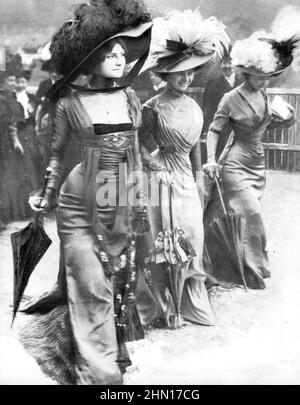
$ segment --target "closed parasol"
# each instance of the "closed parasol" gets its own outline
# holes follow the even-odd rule
[[[215,218],[209,226],[208,231],[213,235],[229,258],[231,259],[237,271],[245,289],[247,292],[247,286],[244,271],[244,248],[243,244],[244,236],[244,222],[242,216],[233,212],[228,211],[225,205],[222,194],[219,182],[215,177],[215,181],[222,208],[223,213]]]
[[[181,306],[183,290],[189,267],[191,259],[197,255],[193,247],[187,238],[183,229],[179,228],[174,225],[172,204],[173,206],[173,189],[172,184],[168,184],[168,203],[169,211],[168,215],[163,215],[162,221],[163,231],[160,232],[156,241],[155,242],[155,246],[152,261],[156,263],[166,262],[169,279],[169,284],[174,306],[175,314],[174,327],[180,327],[182,322],[181,317]],[[162,182],[160,182],[159,189],[161,207],[163,206],[162,195]]]
[[[23,229],[11,234],[11,241],[13,254],[14,272],[13,306],[13,313],[12,326],[16,316],[23,294],[33,271],[50,246],[52,242],[46,233],[43,227],[43,217],[41,213],[36,213],[32,221]],[[51,172],[50,169],[46,171],[44,186],[41,195],[41,199],[43,198]]]

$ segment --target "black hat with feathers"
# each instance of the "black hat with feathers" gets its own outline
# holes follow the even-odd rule
[[[241,41],[237,41],[233,47],[231,54],[235,66],[243,72],[248,73],[253,75],[269,77],[278,75],[285,71],[291,64],[296,70],[300,55],[300,10],[291,6],[286,6],[280,10],[272,24],[270,33],[262,32],[256,32],[246,39]]]
[[[262,39],[270,43],[278,59],[279,68],[284,69],[291,65],[297,70],[297,65],[299,57],[300,47],[300,10],[292,6],[285,6],[280,10],[272,24],[270,38],[264,38]]]
[[[143,1],[129,0],[96,0],[80,5],[74,12],[73,17],[68,20],[53,36],[50,48],[51,59],[56,71],[64,77],[69,76],[71,81],[76,79],[79,74],[88,72],[97,63],[97,59],[93,57],[100,44],[121,32],[131,28],[135,28],[142,24],[150,22],[150,15],[146,9]]]

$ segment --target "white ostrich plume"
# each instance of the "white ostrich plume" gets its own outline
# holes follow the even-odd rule
[[[169,13],[166,18],[158,17],[153,20],[152,35],[149,58],[147,65],[155,65],[158,59],[172,55],[175,52],[167,48],[167,40],[181,42],[191,49],[199,55],[205,55],[216,54],[222,57],[229,48],[230,44],[230,40],[225,30],[225,25],[215,17],[204,19],[201,14],[199,9],[194,10],[187,10],[181,11],[175,10]]]
[[[265,32],[261,31],[257,31],[248,38],[243,40],[239,40],[234,44],[231,52],[232,64],[235,66],[242,66],[248,68],[253,67],[265,73],[269,73],[275,71],[278,65],[278,60],[275,55],[271,44],[265,41],[258,40],[262,38],[270,37]]]
[[[272,25],[271,30],[272,35],[273,39],[279,43],[286,43],[286,48],[290,47],[294,60],[293,59],[292,67],[296,70],[300,70],[300,10],[295,7],[291,6],[285,6],[280,10],[275,19]]]

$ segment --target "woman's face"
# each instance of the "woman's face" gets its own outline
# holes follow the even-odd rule
[[[17,78],[16,83],[16,89],[17,91],[21,91],[26,90],[27,86],[28,83],[26,78],[22,77],[18,77],[20,78]]]
[[[167,85],[169,90],[173,90],[177,91],[182,92],[186,91],[189,86],[192,82],[194,78],[194,70],[192,69],[190,70],[179,72],[175,72],[167,74],[166,79]]]
[[[247,76],[247,80],[250,85],[253,89],[253,90],[258,91],[267,87],[270,81],[270,78],[268,77],[252,75]]]
[[[104,61],[99,62],[99,63],[93,70],[93,74],[101,76],[108,79],[118,79],[122,77],[124,73],[124,69],[126,64],[126,54],[124,48],[120,44],[116,43],[111,50],[105,53],[105,57]]]
[[[5,80],[5,87],[6,87],[10,90],[14,90],[16,85],[16,79],[14,75],[10,75],[12,76],[8,76]]]

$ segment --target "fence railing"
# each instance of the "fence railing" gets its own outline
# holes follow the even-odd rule
[[[294,126],[288,129],[271,129],[266,132],[263,140],[263,144],[265,148],[266,164],[267,169],[276,170],[292,171],[290,172],[300,171],[300,89],[274,88],[270,88],[267,90],[271,101],[275,95],[279,95],[295,108],[296,122]],[[199,87],[195,87],[188,90],[189,95],[197,101],[201,107],[202,104],[202,98],[204,89]]]
[[[269,169],[291,171],[293,172],[300,171],[300,133],[299,129],[300,117],[300,89],[271,88],[267,90],[271,101],[275,95],[279,95],[295,108],[296,122],[290,129],[278,129],[268,130],[265,135],[263,140],[264,142],[266,161],[266,167]]]

